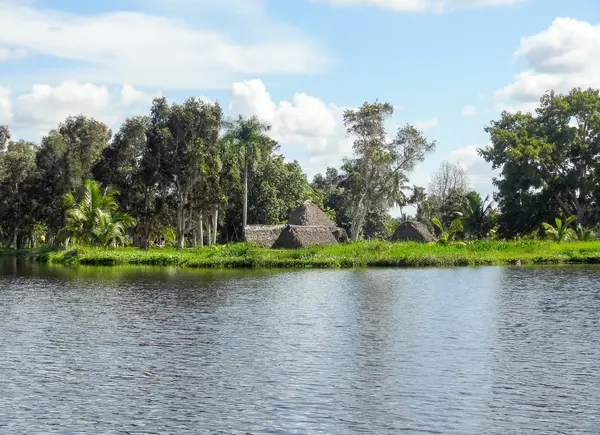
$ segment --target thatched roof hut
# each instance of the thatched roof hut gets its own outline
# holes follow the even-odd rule
[[[286,225],[249,225],[244,228],[244,242],[254,243],[263,248],[271,248],[280,235],[285,226]]]
[[[414,221],[408,221],[403,223],[398,227],[394,233],[391,238],[392,241],[410,241],[422,243],[427,243],[435,241],[435,238],[424,224]]]
[[[272,247],[276,249],[295,249],[306,248],[315,246],[334,245],[338,243],[330,228],[322,226],[304,226],[286,225]]]
[[[295,226],[307,226],[320,227],[335,228],[336,224],[327,216],[325,212],[316,205],[310,201],[306,201],[295,210],[295,211],[290,214],[287,224]]]

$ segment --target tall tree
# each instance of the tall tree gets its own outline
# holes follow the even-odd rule
[[[142,249],[147,249],[152,238],[157,237],[159,232],[166,226],[170,225],[169,214],[168,176],[162,170],[164,150],[162,136],[162,120],[159,108],[154,106],[150,116],[142,116],[126,119],[109,147],[104,150],[102,158],[94,168],[94,177],[104,184],[113,186],[121,192],[119,203],[125,212],[136,218],[137,226],[135,233],[135,241]]]
[[[34,143],[23,141],[7,141],[4,151],[0,153],[0,220],[7,237],[6,242],[15,249],[19,247],[19,235],[23,233],[30,237],[33,230],[36,202],[31,196],[31,190],[36,178],[36,147]]]
[[[182,104],[174,104],[169,108],[162,108],[166,113],[166,123],[162,130],[163,149],[164,153],[165,169],[171,178],[173,195],[176,209],[177,246],[184,249],[186,234],[194,229],[194,224],[191,214],[193,207],[194,192],[202,181],[204,174],[205,160],[217,152],[222,119],[222,111],[218,104],[208,103],[198,99],[190,98]],[[154,103],[164,106],[165,101],[160,99]]]
[[[36,195],[40,204],[40,220],[46,224],[48,229],[47,240],[51,244],[58,231],[64,226],[64,208],[60,199],[69,192],[81,193],[84,188],[85,180],[92,178],[93,168],[101,157],[103,150],[107,147],[112,134],[108,126],[98,121],[82,116],[69,117],[42,139],[42,143],[37,156],[37,162],[40,173],[40,181],[37,186]]]
[[[354,241],[361,236],[365,219],[370,210],[384,201],[391,205],[403,200],[402,188],[407,181],[406,173],[412,171],[418,162],[423,161],[426,154],[435,148],[435,141],[428,141],[419,130],[410,125],[399,129],[394,139],[388,141],[384,122],[393,115],[394,111],[392,104],[376,102],[372,103],[365,103],[358,109],[345,110],[343,118],[349,135],[355,138],[353,145],[355,159],[347,166],[352,168],[352,203],[350,208],[351,222],[351,236]]]
[[[10,131],[8,126],[4,125],[0,125],[0,151],[4,151],[5,148],[9,141],[11,137]]]
[[[260,156],[269,154],[277,148],[277,143],[265,134],[270,131],[271,126],[254,116],[246,118],[241,115],[234,121],[227,121],[225,125],[229,128],[224,138],[231,142],[233,146],[237,151],[241,158],[243,173],[244,192],[242,222],[243,227],[247,226],[248,208],[248,183],[250,172],[254,167]]]
[[[424,187],[413,185],[413,187],[409,198],[408,199],[408,204],[413,205],[416,209],[416,216],[418,217],[420,213],[423,202],[427,199],[426,191]]]
[[[432,179],[428,187],[428,196],[434,196],[439,198],[442,202],[446,200],[451,193],[455,191],[466,192],[469,186],[469,182],[466,169],[461,164],[455,164],[445,161],[441,165],[437,172],[433,174]]]
[[[497,198],[502,210],[503,227],[511,227],[504,219],[511,214],[510,210],[519,210],[533,226],[539,227],[544,219],[556,216],[556,209],[560,209],[565,216],[575,215],[579,224],[586,225],[592,222],[592,217],[598,213],[599,203],[598,188],[600,144],[600,94],[598,90],[577,88],[566,94],[546,93],[541,99],[535,115],[503,112],[500,120],[491,122],[484,130],[490,134],[491,144],[479,151],[485,160],[492,163],[492,168],[501,168],[501,177],[494,182],[498,189]],[[520,232],[518,228],[513,228],[505,233]]]

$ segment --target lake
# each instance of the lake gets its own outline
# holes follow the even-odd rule
[[[21,260],[6,260],[0,266],[0,433],[82,433],[339,434],[362,433],[517,434],[600,434],[600,267],[490,267],[486,268],[286,271],[179,271],[171,269],[99,268],[69,269],[30,264]]]

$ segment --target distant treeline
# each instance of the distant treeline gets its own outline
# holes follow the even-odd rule
[[[599,91],[575,89],[566,95],[547,92],[535,114],[504,113],[484,129],[490,136],[490,145],[480,150],[481,156],[502,174],[494,181],[497,191],[493,201],[470,191],[465,171],[460,166],[444,163],[427,188],[409,184],[408,175],[437,145],[409,124],[389,136],[384,123],[394,112],[392,104],[376,101],[344,112],[343,121],[354,142],[354,156],[308,181],[298,162],[287,162],[278,152],[278,143],[270,137],[270,126],[256,117],[225,118],[220,105],[191,98],[180,104],[169,104],[165,98],[155,99],[148,114],[127,119],[114,136],[107,125],[82,115],[70,117],[44,136],[39,144],[11,138],[8,126],[0,126],[0,245],[19,248],[44,244],[134,245],[144,248],[159,245],[181,247],[241,240],[245,224],[275,224],[285,221],[290,212],[308,198],[315,202],[355,239],[387,238],[402,219],[417,219],[435,230],[431,219],[438,218],[443,227],[460,218],[464,224],[461,238],[516,238],[540,233],[543,222],[574,215],[576,224],[591,228],[599,221],[600,177],[600,98]],[[417,215],[393,220],[387,211],[393,206],[414,205]]]

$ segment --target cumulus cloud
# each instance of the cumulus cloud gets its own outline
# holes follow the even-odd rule
[[[229,95],[229,112],[233,114],[256,115],[269,123],[272,127],[271,136],[281,144],[286,146],[286,151],[292,151],[294,147],[305,153],[306,157],[298,159],[310,178],[316,173],[324,171],[329,166],[339,167],[342,158],[352,156],[353,138],[348,136],[343,123],[343,111],[348,108],[329,103],[305,93],[295,93],[289,101],[274,101],[262,81],[256,79],[232,84]],[[419,128],[424,129],[435,127],[438,123],[438,119],[435,118],[414,124]],[[394,121],[388,122],[391,133]]]
[[[10,97],[11,93],[9,89],[0,85],[0,124],[9,124],[12,120],[12,106]]]
[[[272,126],[271,136],[282,144],[300,146],[304,147],[308,155],[305,169],[311,174],[322,170],[329,164],[338,165],[342,157],[350,155],[352,151],[352,140],[346,137],[346,132],[342,122],[343,108],[327,103],[320,99],[303,93],[296,93],[290,101],[274,102],[263,82],[259,79],[242,82],[237,82],[232,85],[229,96],[230,102],[229,109],[231,113],[240,113],[247,116],[256,115],[267,122]]]
[[[467,117],[473,116],[477,114],[477,110],[476,106],[472,105],[467,105],[463,107],[462,112],[462,116]]]
[[[558,92],[567,92],[575,87],[600,87],[600,25],[594,25],[588,22],[567,18],[557,18],[549,28],[535,35],[522,38],[518,49],[515,53],[516,59],[524,59],[527,64],[528,69],[517,74],[512,82],[495,92],[498,109],[530,111],[536,107],[540,97],[548,90],[554,90]]]
[[[53,10],[42,10],[30,5],[10,2],[0,2],[0,44],[27,51],[32,55],[42,55],[69,62],[68,68],[41,69],[37,72],[46,82],[69,77],[76,80],[113,84],[130,83],[136,86],[159,87],[165,89],[201,89],[226,87],[238,77],[248,75],[305,74],[319,71],[326,63],[326,59],[313,44],[303,38],[290,35],[253,41],[236,42],[231,37],[206,28],[197,28],[180,19],[138,12],[113,12],[96,15],[81,15]]]
[[[32,86],[29,92],[17,96],[13,104],[13,114],[12,119],[15,124],[22,128],[45,132],[54,127],[67,117],[82,114],[94,118],[111,125],[121,120],[124,115],[125,108],[135,103],[147,103],[152,97],[128,85],[123,86],[120,92],[111,90],[108,86],[72,81],[65,81],[56,86],[41,84]],[[0,96],[0,109],[2,105]]]
[[[137,104],[150,105],[153,99],[161,95],[160,91],[154,94],[147,93],[136,89],[130,84],[124,84],[121,90],[121,101],[123,105],[127,106]]]
[[[495,7],[510,6],[526,2],[528,0],[310,0],[314,2],[326,2],[334,6],[372,6],[397,12],[430,12],[441,13],[459,9],[470,9],[490,7]]]

